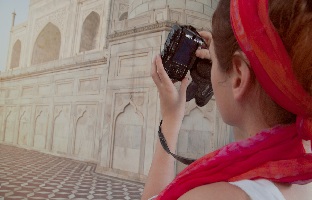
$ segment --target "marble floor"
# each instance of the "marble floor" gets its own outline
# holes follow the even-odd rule
[[[95,164],[88,163],[60,157],[6,145],[0,144],[0,200],[13,200],[21,199],[25,200],[58,199],[108,199],[121,200],[140,199],[143,189],[143,184],[114,178],[95,173]]]

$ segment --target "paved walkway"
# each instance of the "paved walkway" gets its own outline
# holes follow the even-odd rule
[[[65,158],[50,155],[30,150],[0,144],[0,200],[23,199],[23,200],[55,199],[113,199],[119,200],[140,199],[143,189],[143,185],[138,183],[131,182],[101,175],[94,172],[96,165]]]

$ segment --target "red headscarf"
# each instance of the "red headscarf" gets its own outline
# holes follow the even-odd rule
[[[277,182],[304,184],[312,182],[312,154],[305,151],[301,139],[312,140],[312,98],[303,88],[297,80],[292,69],[292,62],[277,32],[269,19],[268,8],[268,0],[231,0],[231,21],[233,30],[241,48],[248,58],[259,82],[264,89],[271,98],[287,110],[297,115],[297,120],[295,124],[277,126],[271,129],[262,131],[253,137],[243,141],[232,143],[197,160],[179,174],[172,183],[167,186],[158,197],[158,199],[177,199],[186,192],[196,187],[211,183],[225,181],[234,181],[246,179],[257,179],[262,178]]]

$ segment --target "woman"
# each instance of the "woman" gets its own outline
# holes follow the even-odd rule
[[[228,124],[235,127],[235,131],[239,140],[201,158],[189,166],[176,177],[174,177],[174,159],[164,151],[158,141],[152,164],[142,198],[147,199],[155,195],[155,199],[286,199],[312,199],[312,188],[309,184],[312,180],[312,161],[311,146],[305,149],[302,140],[312,141],[312,132],[312,4],[312,0],[221,0],[213,16],[212,29],[212,40],[208,32],[201,32],[202,36],[210,43],[209,50],[197,50],[197,57],[212,59],[212,84],[217,105],[223,119]],[[179,91],[177,91],[164,70],[159,56],[157,56],[152,67],[152,77],[159,91],[163,121],[161,129],[167,141],[171,152],[175,151],[178,134],[182,121],[184,113],[187,78],[183,80]]]

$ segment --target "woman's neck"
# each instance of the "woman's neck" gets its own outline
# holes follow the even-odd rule
[[[234,127],[233,130],[235,141],[245,140],[246,139],[254,136],[260,132],[266,129],[269,129],[270,127],[261,116],[258,115],[258,117],[255,115],[252,116],[248,115],[251,117],[246,118],[243,120],[242,120],[240,125]]]

